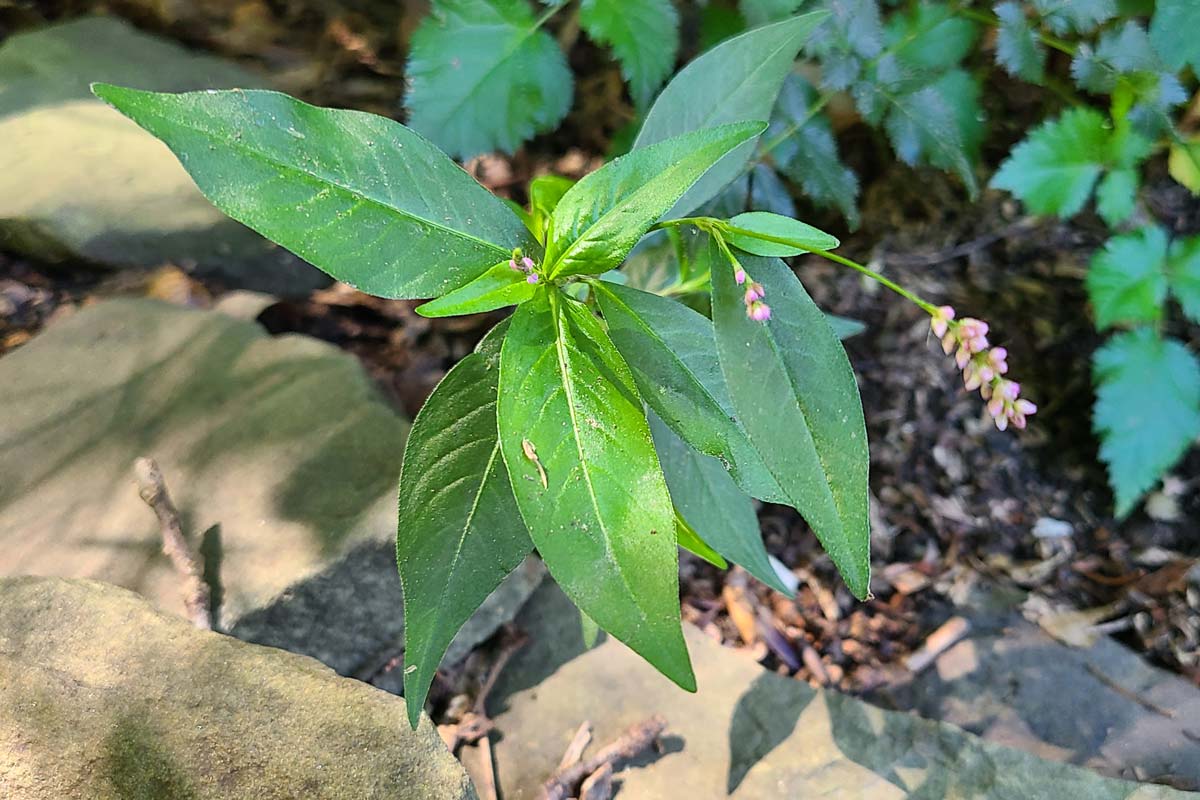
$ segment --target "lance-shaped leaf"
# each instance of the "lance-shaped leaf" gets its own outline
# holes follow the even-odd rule
[[[596,318],[585,307],[548,286],[516,310],[502,349],[498,417],[501,448],[519,507],[534,542],[553,577],[584,613],[686,690],[695,690],[695,681],[681,631],[674,512],[632,376]]]
[[[494,266],[482,275],[467,284],[415,309],[418,314],[432,318],[479,313],[518,304],[533,296],[535,285],[528,283],[526,273],[512,269],[507,260]]]
[[[648,416],[651,430],[671,496],[680,514],[694,529],[699,537],[724,557],[746,569],[750,574],[784,594],[790,594],[769,561],[751,498],[739,489],[717,459],[702,454],[690,447],[652,411]]]
[[[202,191],[219,209],[338,279],[374,295],[396,298],[434,297],[468,281],[520,247],[536,256],[542,249],[514,213],[420,135],[389,119],[363,112],[317,108],[276,92],[241,90],[161,94],[96,83],[94,93],[170,146]]]
[[[544,244],[546,240],[547,230],[551,214],[565,193],[574,185],[575,181],[556,175],[541,175],[531,180],[528,191],[530,202],[529,214],[532,221],[532,227],[539,239]]]
[[[415,728],[437,665],[461,625],[533,548],[519,511],[498,445],[496,415],[499,336],[488,335],[478,352],[467,355],[443,378],[416,417],[406,445],[400,480],[397,562],[403,588],[405,623],[405,692],[410,722]]]
[[[624,358],[647,404],[694,449],[718,460],[751,495],[773,502],[788,502],[735,418],[733,407],[718,361],[712,323],[698,312],[678,302],[634,288],[603,282],[594,285],[597,301],[604,315],[613,343]]]
[[[693,554],[712,565],[720,569],[728,569],[728,562],[700,536],[681,514],[678,508],[675,508],[677,540],[679,547]]]
[[[813,12],[752,30],[727,40],[692,61],[671,80],[653,104],[634,143],[634,150],[647,147],[682,134],[728,123],[769,119],[783,80],[791,71],[797,53],[819,22],[829,16],[823,12]],[[754,151],[753,143],[746,143],[732,151],[682,196],[670,212],[671,217],[684,217],[714,197],[741,173]]]
[[[776,214],[762,211],[753,211],[740,214],[728,220],[728,241],[746,252],[757,255],[775,257],[788,257],[815,250],[824,251],[837,248],[840,243],[837,238],[803,222]]]
[[[792,272],[780,260],[741,254],[739,259],[752,279],[762,284],[773,313],[767,322],[750,320],[731,266],[714,267],[712,276],[714,325],[719,358],[738,419],[791,504],[805,517],[856,597],[866,597],[869,584],[868,449],[861,401],[849,359],[824,314],[812,301]]]
[[[618,266],[642,237],[707,170],[735,147],[754,138],[766,128],[765,122],[741,122],[681,135],[618,158],[586,176],[567,191],[552,212],[550,226],[553,239],[547,255],[551,277],[579,274],[599,274]]]

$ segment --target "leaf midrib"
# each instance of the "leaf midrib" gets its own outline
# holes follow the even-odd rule
[[[510,249],[479,238],[469,233],[457,230],[393,205],[388,202],[336,181],[332,180],[290,163],[268,155],[261,150],[250,147],[235,137],[222,138],[194,124],[168,119],[160,114],[151,114],[160,120],[187,129],[221,145],[251,156],[256,156],[262,161],[275,167],[304,177],[314,182],[340,190],[356,200],[366,202],[405,218],[455,237],[489,248],[503,255],[510,255]]]
[[[555,351],[565,398],[571,422],[571,430],[584,480],[595,517],[603,535],[604,546],[622,584],[628,591],[628,597],[641,614],[643,620],[649,622],[650,617],[639,601],[639,596],[627,578],[623,569],[612,548],[612,537],[598,503],[588,461],[584,453],[575,406],[575,390],[571,379],[567,355],[565,351],[565,317],[560,310],[560,300],[555,289],[547,293],[555,331]]]

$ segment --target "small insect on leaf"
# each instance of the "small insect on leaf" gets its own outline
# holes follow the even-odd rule
[[[522,439],[522,449],[525,457],[533,463],[538,470],[540,481],[544,489],[548,488],[548,481],[546,473],[539,460],[535,447],[531,441],[527,439]]]

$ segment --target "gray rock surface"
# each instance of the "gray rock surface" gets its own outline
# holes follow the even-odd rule
[[[85,18],[11,37],[0,46],[0,177],[0,246],[22,250],[45,260],[79,259],[99,265],[156,267],[168,262],[200,274],[218,277],[232,285],[298,297],[330,281],[319,271],[225,216],[206,201],[166,146],[91,95],[88,87],[94,80],[160,91],[263,86],[263,79],[238,67],[155,38],[111,17]]]
[[[987,597],[977,596],[972,609],[965,612],[972,623],[972,634],[943,653],[931,667],[907,685],[888,691],[879,701],[952,723],[989,740],[1019,748],[1046,757],[1086,766],[1111,776],[1158,781],[1200,789],[1200,689],[1177,675],[1155,667],[1110,638],[1101,636],[1087,649],[1064,645],[1024,618],[995,591]]]
[[[403,700],[359,682],[342,678],[309,658],[243,643],[227,636],[194,630],[184,621],[154,610],[146,601],[125,590],[98,582],[18,578],[0,580],[0,796],[8,800],[162,800],[334,798],[405,800],[463,800],[476,797],[463,770],[446,749],[427,718],[414,733],[406,722]]]
[[[501,791],[507,800],[536,797],[537,787],[553,770],[580,722],[590,719],[595,729],[593,747],[610,742],[629,726],[657,713],[669,720],[663,755],[649,755],[617,773],[622,796],[641,798],[864,798],[941,797],[1114,800],[1194,797],[1162,786],[1128,783],[978,739],[953,726],[898,712],[886,712],[849,697],[766,672],[745,656],[718,645],[685,625],[700,689],[694,696],[679,690],[614,639],[583,653],[576,614],[556,587],[546,583],[516,621],[534,640],[510,662],[491,697],[490,710],[499,732],[494,750]]]
[[[225,626],[277,599],[291,584],[315,576],[362,541],[380,542],[373,577],[350,570],[362,594],[330,596],[330,608],[349,605],[381,625],[381,637],[393,635],[386,624],[400,615],[398,579],[389,552],[395,531],[395,489],[407,426],[380,397],[357,360],[323,342],[300,336],[269,337],[258,325],[216,313],[184,309],[149,300],[103,301],[49,327],[30,343],[0,360],[0,566],[0,575],[34,574],[100,579],[135,590],[165,610],[182,613],[178,578],[162,555],[156,519],[138,496],[131,469],[134,459],[145,454],[159,461],[188,533],[198,545],[219,602],[219,621]],[[342,623],[309,618],[309,628],[332,630]],[[390,595],[371,581],[392,585]]]

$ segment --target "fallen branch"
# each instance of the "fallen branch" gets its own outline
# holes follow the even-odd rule
[[[135,461],[134,470],[139,486],[139,495],[155,513],[159,521],[163,553],[167,556],[176,572],[182,577],[184,601],[188,617],[195,627],[206,630],[212,630],[210,590],[204,581],[201,563],[184,537],[178,511],[169,496],[161,470],[152,458],[142,457]]]
[[[611,767],[620,761],[632,758],[651,746],[666,728],[666,719],[657,715],[631,727],[618,739],[600,750],[593,756],[555,774],[543,784],[541,800],[565,800],[572,795],[575,787],[606,765]]]

